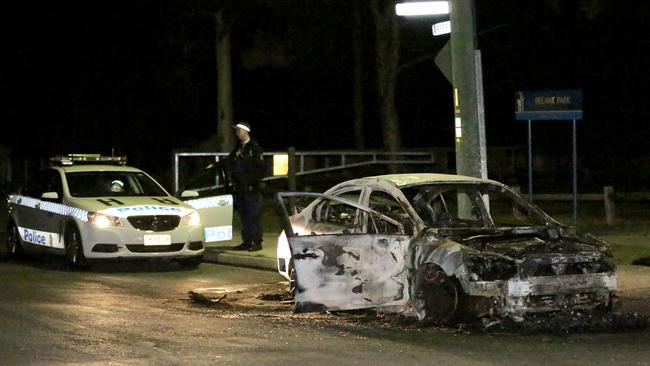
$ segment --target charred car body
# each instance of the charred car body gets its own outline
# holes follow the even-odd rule
[[[522,320],[531,315],[577,310],[610,310],[617,285],[614,263],[607,243],[588,235],[579,235],[571,228],[559,223],[501,183],[484,179],[444,174],[397,174],[356,179],[336,185],[323,194],[307,193],[277,193],[285,228],[278,241],[278,270],[295,285],[296,312],[374,308],[384,312],[417,317],[420,321],[442,323],[455,321],[466,315]]]

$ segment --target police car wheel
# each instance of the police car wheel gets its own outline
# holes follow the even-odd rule
[[[84,256],[83,251],[81,236],[79,231],[76,226],[72,226],[66,231],[65,242],[65,250],[66,258],[68,265],[74,269],[78,269],[86,267],[86,260]]]
[[[21,246],[19,233],[17,227],[12,223],[7,226],[7,240],[6,244],[7,248],[7,252],[10,258],[16,259],[21,257],[22,252],[22,248]]]

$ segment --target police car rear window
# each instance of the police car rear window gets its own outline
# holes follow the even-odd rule
[[[146,175],[138,172],[109,171],[107,172],[74,172],[66,173],[66,178],[70,195],[74,197],[99,197],[122,196],[168,196],[157,183]]]

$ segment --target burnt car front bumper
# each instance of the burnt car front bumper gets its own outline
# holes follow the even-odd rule
[[[469,296],[484,300],[474,302],[482,308],[483,312],[488,312],[494,315],[510,316],[516,319],[526,314],[605,307],[609,305],[613,293],[617,287],[617,280],[614,273],[593,273],[585,274],[529,277],[523,278],[512,278],[507,280],[487,281],[471,281],[465,284],[466,290]]]

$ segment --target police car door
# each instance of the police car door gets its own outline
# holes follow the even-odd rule
[[[220,193],[224,191],[219,184],[220,177],[222,179],[222,166],[217,163],[212,163],[203,170],[197,172],[192,176],[188,178],[189,182],[182,185],[185,188],[176,192],[175,195],[198,211],[201,217],[201,221],[204,228],[205,243],[214,242],[232,240],[233,200],[232,194],[214,194],[199,198],[199,191]]]
[[[63,219],[61,206],[62,190],[60,173],[53,169],[47,169],[37,173],[31,181],[25,186],[20,195],[11,198],[16,211],[14,218],[22,241],[42,247],[56,248],[63,249],[64,245],[60,232],[61,224]],[[56,192],[56,197],[45,197],[45,194],[51,194]]]
[[[191,206],[197,210],[201,217],[201,221],[204,228],[205,243],[232,240],[233,198],[230,194],[214,196],[204,197],[185,200],[185,203]]]
[[[348,310],[378,307],[405,305],[408,300],[406,261],[410,237],[405,235],[401,223],[357,203],[333,196],[311,193],[277,193],[277,200],[291,252],[296,278],[295,311],[300,312],[334,310]],[[313,202],[289,218],[289,212],[297,212],[298,202],[308,197]]]

